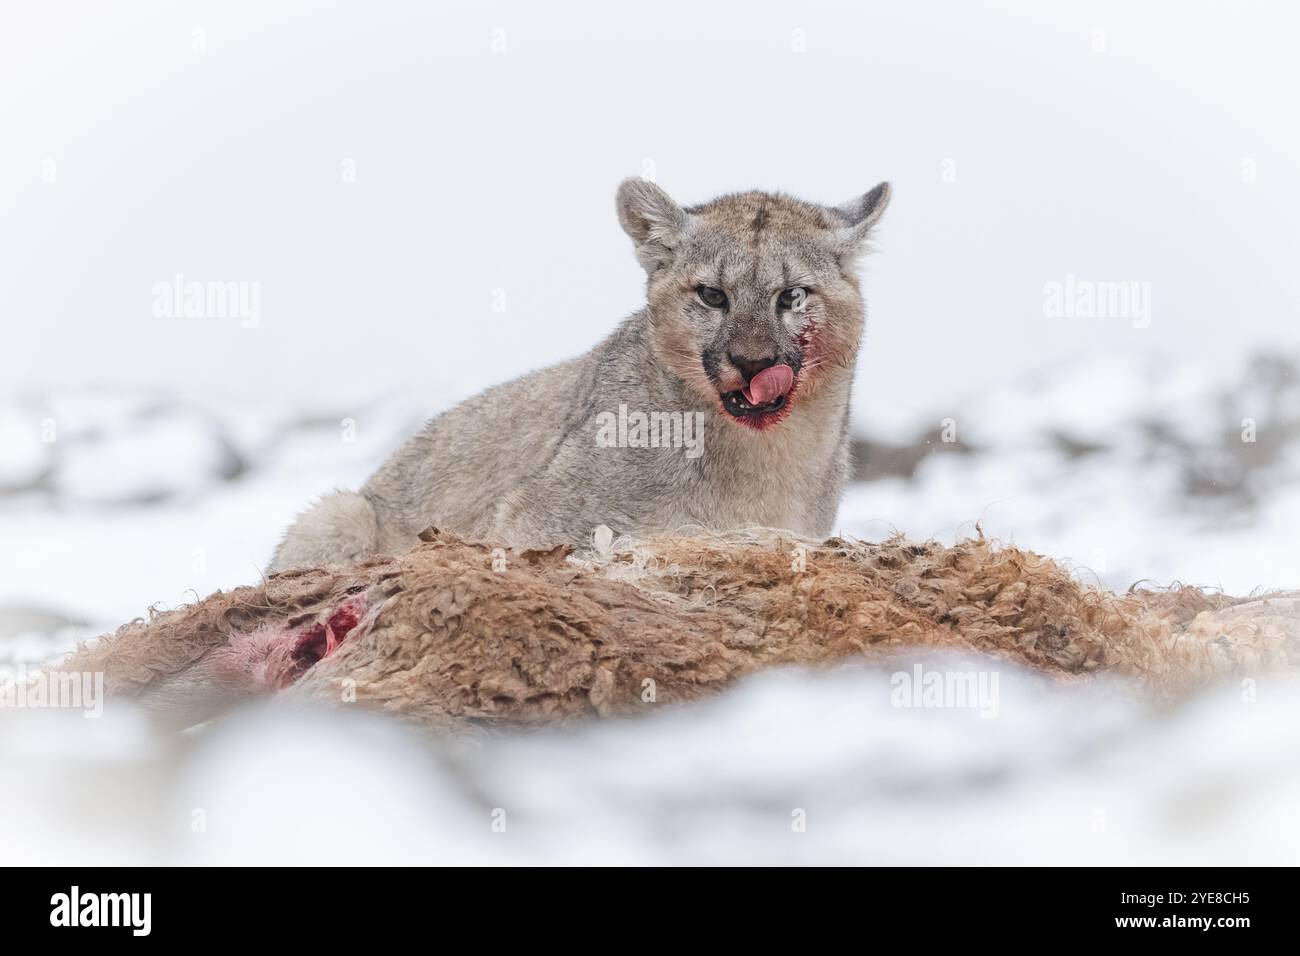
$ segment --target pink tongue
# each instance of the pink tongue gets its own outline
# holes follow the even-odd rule
[[[792,386],[794,377],[792,369],[788,365],[780,364],[765,369],[757,374],[742,391],[746,401],[755,406],[765,405],[786,394]]]

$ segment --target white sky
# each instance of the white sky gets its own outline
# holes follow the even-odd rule
[[[658,181],[685,204],[755,186],[837,203],[890,178],[896,189],[866,273],[871,318],[855,401],[860,420],[885,421],[958,402],[966,392],[1080,351],[1157,349],[1177,360],[1211,361],[1262,346],[1296,347],[1300,202],[1295,4],[1119,3],[1054,4],[661,2],[634,4],[382,3],[327,10],[314,4],[176,3],[5,5],[0,26],[0,387],[123,384],[216,388],[279,400],[328,400],[432,381],[459,395],[586,349],[641,302],[642,277],[613,213],[615,184],[652,160]],[[151,287],[179,272],[191,279],[260,282],[262,322],[246,330],[236,320],[154,318]],[[1140,330],[1123,320],[1045,319],[1042,285],[1065,278],[1151,282],[1152,325]],[[506,312],[491,311],[496,288],[506,290]],[[341,165],[353,159],[357,181],[343,183]],[[496,28],[504,30],[506,52],[491,51]],[[955,160],[955,182],[940,175]]]

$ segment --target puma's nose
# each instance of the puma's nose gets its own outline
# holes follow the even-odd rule
[[[747,382],[751,380],[760,372],[776,364],[777,360],[775,356],[766,357],[758,359],[744,358],[728,352],[728,359],[742,374]]]

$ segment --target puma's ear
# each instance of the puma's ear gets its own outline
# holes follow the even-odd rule
[[[653,273],[670,262],[688,222],[688,215],[660,186],[643,179],[634,177],[622,181],[617,193],[617,210],[621,226],[634,242],[638,258],[648,273]]]
[[[855,253],[861,250],[863,244],[872,229],[883,214],[890,201],[892,190],[889,182],[882,182],[868,192],[835,208],[835,211],[844,223],[840,231],[841,243],[846,253]]]

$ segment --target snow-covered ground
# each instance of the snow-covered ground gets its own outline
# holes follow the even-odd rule
[[[986,534],[1067,561],[1089,579],[1120,589],[1144,578],[1162,586],[1178,581],[1245,594],[1257,588],[1295,588],[1300,581],[1300,561],[1295,534],[1300,525],[1300,359],[1269,355],[1240,362],[1207,360],[1194,364],[1118,354],[1110,358],[1051,367],[942,409],[921,427],[886,426],[868,434],[885,466],[875,472],[880,478],[851,488],[840,510],[840,524],[848,531],[871,539],[896,528],[910,536],[950,538],[974,532],[976,521]],[[910,463],[922,451],[927,453],[911,474],[889,462]],[[875,414],[871,422],[885,424],[887,416]],[[863,471],[872,472],[870,450]]]
[[[1292,816],[1300,785],[1291,757],[1300,741],[1300,686],[1276,679],[1220,688],[1171,712],[1151,712],[1124,688],[1108,682],[1066,690],[992,662],[935,663],[1000,673],[999,713],[990,719],[962,707],[914,710],[890,704],[890,668],[763,674],[723,698],[642,719],[482,741],[431,743],[407,730],[361,714],[248,713],[177,741],[155,736],[135,715],[112,707],[97,721],[62,712],[0,711],[0,753],[13,781],[0,798],[0,843],[14,860],[227,862],[293,858],[317,861],[884,862],[1294,862],[1300,841]],[[1232,592],[1300,585],[1294,533],[1300,519],[1300,389],[1294,364],[1278,357],[1196,368],[1125,356],[1052,368],[942,408],[924,422],[892,422],[884,411],[860,424],[859,476],[839,512],[843,532],[876,539],[896,529],[918,538],[984,533],[1073,562],[1081,575],[1121,588],[1140,578],[1221,586]],[[210,395],[64,391],[0,398],[0,666],[37,662],[122,620],[257,578],[283,525],[316,493],[358,483],[400,440],[453,395],[396,393],[349,407],[268,408]]]
[[[1300,687],[1286,680],[1223,688],[1169,712],[1152,712],[1109,682],[1063,687],[989,661],[930,658],[925,665],[947,672],[979,666],[999,676],[995,717],[966,708],[909,709],[893,705],[894,670],[853,666],[823,673],[772,672],[754,677],[721,698],[640,718],[482,740],[431,742],[410,729],[359,713],[255,709],[179,739],[158,737],[133,713],[110,707],[98,721],[65,711],[11,712],[0,723],[0,749],[8,782],[0,791],[0,843],[6,863],[522,863],[1197,864],[1293,864],[1300,854],[1295,808],[1300,797]]]

